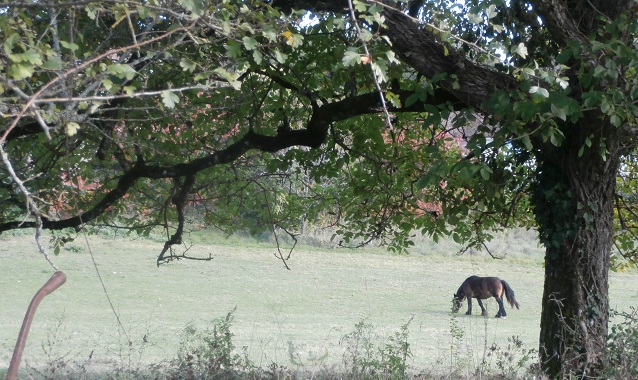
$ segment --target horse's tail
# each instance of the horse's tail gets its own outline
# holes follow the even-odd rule
[[[501,281],[501,282],[505,289],[505,295],[508,302],[512,308],[516,307],[518,310],[520,307],[519,303],[518,303],[515,298],[515,294],[513,290],[506,281],[502,280]]]

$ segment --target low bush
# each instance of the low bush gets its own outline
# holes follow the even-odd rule
[[[638,379],[638,309],[632,307],[630,312],[611,312],[612,316],[621,318],[621,322],[612,325],[608,338],[607,348],[605,353],[607,362],[609,363],[607,378],[614,379]]]

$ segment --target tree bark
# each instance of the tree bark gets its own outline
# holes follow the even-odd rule
[[[613,235],[613,203],[619,159],[618,129],[610,125],[600,114],[590,113],[577,126],[566,123],[560,127],[566,137],[561,148],[542,141],[536,141],[538,166],[538,177],[532,194],[540,233],[546,249],[543,306],[541,318],[540,355],[542,369],[550,378],[602,376],[606,364],[602,356],[606,344],[609,314],[608,291],[608,276]],[[460,85],[456,91],[443,84],[458,99],[476,111],[489,113],[484,104],[497,90],[512,90],[518,86],[512,77],[476,65],[450,50],[444,50],[435,35],[408,22],[402,13],[387,11],[387,31],[396,53],[416,70],[428,77],[441,72],[456,73]],[[561,43],[572,40],[582,40],[582,29],[571,29],[558,18],[570,19],[567,10],[562,6],[546,13],[557,33],[570,32],[557,36],[557,42]],[[586,139],[594,137],[593,146],[581,156],[579,152]],[[608,152],[601,154],[597,147],[605,146]]]
[[[538,179],[533,198],[541,238],[546,248],[545,263],[545,275],[539,348],[542,367],[550,378],[580,377],[589,376],[598,377],[604,372],[606,364],[602,356],[606,343],[609,314],[608,291],[608,277],[613,236],[613,203],[618,165],[616,128],[598,128],[607,131],[605,136],[599,134],[597,144],[604,140],[610,152],[603,156],[597,149],[587,151],[579,158],[578,151],[584,142],[584,138],[603,122],[597,117],[589,117],[590,121],[568,129],[575,132],[565,141],[565,146],[541,155],[538,170]]]
[[[452,46],[446,47],[437,34],[419,26],[405,14],[389,7],[383,12],[386,19],[386,34],[392,43],[392,48],[395,53],[410,66],[427,78],[431,78],[438,74],[447,73],[449,77],[438,83],[439,91],[449,93],[448,98],[454,98],[456,103],[461,103],[467,108],[471,108],[478,112],[489,112],[485,107],[485,103],[497,91],[513,91],[519,87],[519,83],[512,76],[479,65],[467,58],[464,53],[457,51]],[[451,78],[452,73],[456,78]]]

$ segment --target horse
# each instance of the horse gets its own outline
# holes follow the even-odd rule
[[[507,315],[503,302],[503,296],[504,294],[511,307],[519,309],[520,304],[516,301],[514,292],[507,282],[496,277],[486,277],[470,276],[463,282],[454,295],[452,312],[458,312],[462,305],[463,300],[467,298],[468,308],[466,315],[472,315],[472,298],[476,298],[482,311],[482,315],[486,316],[487,312],[482,302],[483,299],[487,299],[491,297],[495,298],[499,306],[499,310],[495,317],[498,318],[505,318]]]

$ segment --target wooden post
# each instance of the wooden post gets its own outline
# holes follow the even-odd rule
[[[56,271],[46,283],[40,288],[33,298],[28,308],[25,316],[23,322],[13,354],[7,374],[6,380],[16,380],[20,363],[25,346],[31,323],[35,314],[35,312],[41,300],[46,296],[50,294],[66,282],[66,275],[60,271]]]

